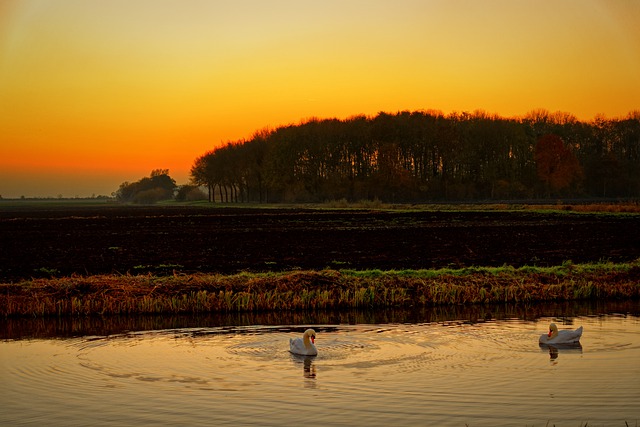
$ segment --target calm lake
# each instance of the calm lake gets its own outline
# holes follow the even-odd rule
[[[538,306],[458,307],[406,312],[372,312],[264,315],[255,314],[197,317],[0,320],[3,335],[0,344],[0,425],[98,426],[175,425],[243,425],[458,426],[636,426],[640,425],[640,307],[638,302]],[[553,320],[562,330],[584,326],[581,346],[556,349],[538,346],[538,338]],[[319,355],[310,359],[289,354],[288,338],[299,337],[308,325],[316,329]]]

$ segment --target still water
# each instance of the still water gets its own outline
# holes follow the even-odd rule
[[[232,322],[192,319],[185,326],[151,329],[106,326],[102,334],[95,325],[65,327],[57,333],[41,332],[51,324],[25,327],[4,321],[4,338],[0,345],[0,425],[101,426],[144,425],[343,425],[354,426],[423,425],[446,426],[575,426],[579,425],[638,426],[640,420],[640,320],[636,313],[614,312],[602,313],[571,311],[570,316],[523,312],[495,314],[490,311],[470,314],[464,311],[439,315],[400,316],[396,322],[365,322],[379,317],[322,317],[325,323],[280,323],[272,317],[260,325],[253,319]],[[581,346],[560,349],[540,348],[538,338],[553,320],[561,330],[584,326]],[[311,358],[293,356],[288,351],[288,338],[300,336],[308,325],[316,328],[319,356]]]

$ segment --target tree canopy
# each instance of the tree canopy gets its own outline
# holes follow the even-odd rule
[[[119,188],[115,193],[117,200],[124,202],[130,202],[142,204],[152,204],[162,200],[172,199],[176,188],[176,182],[169,175],[169,169],[157,169],[152,171],[149,177],[142,178],[138,181],[132,183],[126,182],[122,183]]]
[[[591,122],[582,122],[569,114],[535,110],[521,118],[505,118],[483,112],[443,114],[436,111],[405,111],[394,114],[380,113],[374,117],[356,116],[345,119],[310,119],[303,122],[255,132],[250,139],[232,142],[207,152],[195,160],[191,173],[192,183],[208,187],[210,200],[234,201],[305,202],[338,199],[356,200],[377,198],[389,202],[504,199],[550,197],[640,197],[640,112],[633,112],[623,119],[597,118]]]

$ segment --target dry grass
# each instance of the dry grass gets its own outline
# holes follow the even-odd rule
[[[356,202],[351,202],[344,199],[330,200],[322,204],[312,205],[318,208],[361,209],[411,210],[442,211],[533,211],[547,212],[552,211],[584,213],[625,214],[640,214],[640,201],[605,202],[597,203],[567,203],[560,200],[554,203],[472,203],[456,203],[452,204],[442,203],[416,204],[394,204],[384,203],[378,200],[363,200]]]
[[[80,276],[46,279],[35,279],[13,284],[0,284],[0,316],[68,316],[87,315],[230,312],[284,310],[307,310],[427,306],[432,305],[513,302],[560,301],[585,299],[640,298],[640,262],[628,264],[565,265],[554,269],[516,269],[510,268],[425,271],[352,272],[331,270],[229,275],[177,275],[164,277],[119,275]]]
[[[624,203],[604,203],[600,204],[596,203],[586,204],[566,204],[560,203],[553,205],[541,205],[537,206],[528,204],[527,209],[538,210],[553,210],[570,211],[582,213],[611,213],[615,214],[624,213],[631,213],[635,214],[640,213],[640,203],[634,202],[628,202]]]

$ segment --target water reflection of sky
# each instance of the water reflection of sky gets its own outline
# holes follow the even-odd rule
[[[369,324],[316,324],[318,357],[295,357],[288,352],[288,339],[302,333],[304,326],[208,326],[85,336],[72,338],[11,340],[0,343],[0,381],[4,387],[0,408],[0,425],[123,425],[220,425],[287,425],[307,419],[322,425],[536,425],[597,424],[633,425],[640,417],[637,409],[640,393],[640,317],[611,315],[571,317],[558,316],[538,318],[534,321],[519,319],[485,320],[478,322],[450,319],[437,322]],[[584,325],[582,348],[557,348],[553,352],[538,345],[538,338],[553,320],[562,330]]]

